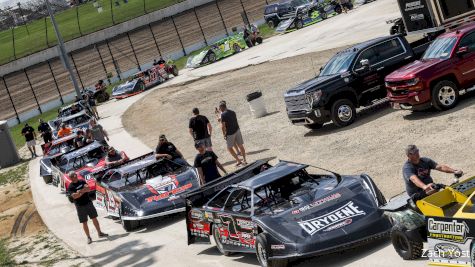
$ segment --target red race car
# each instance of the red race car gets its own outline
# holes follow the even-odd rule
[[[43,178],[46,183],[51,183],[52,181],[51,165],[63,154],[71,151],[75,149],[74,143],[74,139],[77,135],[75,133],[65,137],[51,141],[52,142],[41,145],[43,152],[43,157],[40,161],[40,174]]]

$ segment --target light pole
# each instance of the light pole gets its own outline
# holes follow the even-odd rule
[[[81,91],[74,75],[74,73],[69,62],[68,54],[67,54],[62,37],[55,19],[54,16],[53,12],[50,5],[49,0],[45,0],[45,2],[54,30],[55,31],[58,42],[59,51],[60,59],[61,57],[63,63],[69,74],[71,80],[73,84],[76,94],[77,97],[81,97]]]

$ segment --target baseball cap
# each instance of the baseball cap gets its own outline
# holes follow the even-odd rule
[[[204,145],[204,142],[202,141],[196,141],[195,144],[195,148],[198,148]]]

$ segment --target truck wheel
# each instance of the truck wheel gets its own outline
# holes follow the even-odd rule
[[[331,113],[331,117],[334,124],[339,127],[343,127],[347,126],[351,124],[355,121],[356,117],[356,111],[355,106],[351,100],[347,99],[342,99],[335,101],[332,106]]]
[[[313,124],[309,124],[303,125],[307,128],[313,130],[321,129],[323,126],[323,124],[319,123],[315,123]]]
[[[262,233],[257,236],[256,241],[256,255],[261,266],[264,267],[287,267],[288,265],[288,260],[286,259],[270,260],[268,259],[269,251],[265,235]]]
[[[395,249],[399,256],[405,260],[414,260],[420,258],[422,255],[423,244],[420,240],[415,240],[405,233],[407,232],[399,227],[400,226],[395,225],[391,230],[391,241],[393,245],[394,249]]]
[[[432,93],[432,102],[435,108],[439,110],[447,110],[452,108],[456,106],[458,102],[459,98],[459,94],[458,89],[456,84],[450,81],[442,81],[437,83],[435,87],[433,88]]]
[[[274,21],[271,20],[267,22],[268,27],[272,29],[276,26],[275,25]]]
[[[230,254],[230,252],[224,250],[223,244],[221,242],[220,234],[219,230],[217,226],[213,224],[212,229],[213,237],[217,248],[221,254],[225,256],[229,256]]]
[[[300,19],[298,19],[295,23],[297,29],[299,29],[303,28],[303,21]]]
[[[46,175],[48,176],[43,176],[43,179],[46,184],[52,183],[52,176],[50,175]]]

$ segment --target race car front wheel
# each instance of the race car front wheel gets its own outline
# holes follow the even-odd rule
[[[234,49],[235,53],[238,53],[242,51],[241,47],[239,45],[235,43],[233,46],[233,51]]]
[[[217,226],[215,225],[213,225],[212,230],[214,240],[216,244],[216,246],[219,251],[219,252],[225,256],[229,256],[230,254],[230,252],[224,250],[224,247],[222,243],[221,242],[221,235],[219,230]]]
[[[287,259],[283,259],[269,260],[269,248],[265,235],[262,233],[257,236],[256,241],[256,254],[259,262],[262,267],[287,267],[288,265],[288,261]]]
[[[300,19],[298,19],[295,23],[296,28],[299,29],[303,28],[304,24],[303,26],[303,21]]]
[[[418,240],[408,234],[405,230],[398,227],[400,226],[394,225],[391,231],[391,241],[393,245],[394,249],[395,249],[399,256],[405,260],[414,260],[419,258],[422,256],[423,242],[420,240]]]

